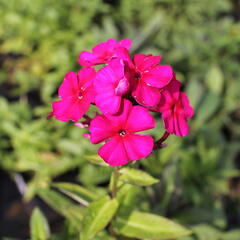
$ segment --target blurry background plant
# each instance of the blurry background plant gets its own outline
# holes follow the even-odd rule
[[[100,196],[107,192],[107,183],[110,176],[111,168],[91,164],[88,162],[97,162],[95,147],[82,137],[84,130],[55,120],[47,121],[46,116],[51,110],[51,103],[57,95],[57,89],[67,71],[79,71],[77,60],[81,50],[89,50],[91,46],[110,38],[133,38],[133,52],[150,53],[163,56],[163,62],[172,65],[189,96],[196,113],[191,123],[191,134],[182,140],[172,135],[167,142],[169,146],[153,154],[150,158],[139,161],[137,165],[159,179],[159,183],[145,189],[135,188],[127,193],[126,205],[166,216],[190,227],[194,234],[183,240],[235,240],[239,239],[240,215],[240,115],[240,0],[234,0],[151,0],[117,0],[80,0],[59,1],[43,0],[0,0],[0,165],[2,169],[0,179],[0,236],[24,238],[28,236],[28,221],[34,206],[40,205],[43,213],[38,209],[35,210],[31,220],[32,229],[31,233],[32,239],[45,239],[50,232],[46,218],[50,223],[52,232],[51,239],[77,239],[77,229],[81,216],[81,208],[62,194],[52,189],[53,181],[65,181],[78,182]],[[54,208],[55,213],[45,206],[37,195]],[[159,131],[151,133],[157,138],[164,132],[159,125]],[[43,231],[41,238],[34,237],[37,228]],[[100,232],[95,239],[107,239],[104,232]],[[65,217],[60,219],[56,213]]]

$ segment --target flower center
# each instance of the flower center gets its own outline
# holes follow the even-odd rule
[[[119,135],[121,136],[125,136],[126,135],[126,131],[122,129],[120,130],[119,131]]]
[[[78,99],[82,99],[83,98],[83,94],[81,90],[78,94]]]
[[[135,72],[134,76],[136,79],[140,79],[141,77],[141,73],[137,71],[138,72]]]

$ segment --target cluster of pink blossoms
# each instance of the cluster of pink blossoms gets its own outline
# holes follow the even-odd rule
[[[90,133],[90,140],[94,145],[104,141],[106,143],[100,147],[98,153],[106,163],[112,166],[123,165],[131,161],[137,160],[147,157],[152,151],[154,147],[154,140],[151,136],[144,134],[137,134],[137,132],[155,128],[155,119],[149,112],[160,112],[163,120],[164,126],[168,134],[174,134],[178,136],[186,136],[189,131],[187,120],[193,116],[194,112],[185,93],[180,91],[181,84],[177,79],[170,65],[160,65],[161,57],[157,56],[141,54],[137,54],[131,58],[129,51],[131,44],[131,40],[127,39],[118,42],[112,38],[107,41],[99,44],[94,47],[91,52],[84,51],[80,53],[79,60],[79,64],[84,67],[78,73],[70,72],[66,74],[64,80],[59,89],[58,94],[61,100],[53,102],[52,108],[53,108],[52,114],[57,119],[61,121],[78,121],[83,117],[88,120],[75,124],[82,126],[88,126]],[[98,114],[91,120],[86,113],[91,104],[95,104],[100,110],[102,114]],[[103,64],[105,64],[97,73],[93,66]]]

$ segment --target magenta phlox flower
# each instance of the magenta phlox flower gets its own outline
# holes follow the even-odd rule
[[[137,134],[135,133],[142,131],[156,127],[155,126],[155,122],[153,117],[151,116],[146,108],[139,106],[133,106],[130,101],[124,100],[122,107],[122,111],[116,115],[111,115],[109,114],[96,116],[91,122],[90,127],[90,139],[92,143],[96,144],[105,141],[107,141],[99,150],[98,152],[105,162],[112,166],[124,165],[130,161],[138,160],[142,158],[146,157],[151,153],[153,148],[154,142],[152,137],[147,135]]]
[[[133,77],[135,84],[134,91],[133,89],[132,95],[136,100],[140,104],[145,106],[150,107],[154,106],[158,104],[160,100],[160,93],[159,89],[163,88],[170,82],[173,76],[173,72],[171,66],[167,65],[159,65],[161,58],[160,56],[147,55],[143,54],[136,54],[133,59],[134,68],[133,73]]]
[[[129,73],[130,75],[130,71],[131,73],[133,68],[134,70],[134,65],[131,58],[129,51],[127,49],[123,47],[120,47],[115,50],[115,52],[116,58],[120,59],[124,62],[125,66],[125,72]]]
[[[67,120],[77,121],[85,114],[88,109],[90,105],[94,100],[95,96],[95,91],[93,87],[93,80],[96,74],[95,70],[91,68],[87,68],[80,70],[77,74],[73,72],[66,73],[64,80],[59,89],[58,94],[61,100],[53,102],[52,106],[53,110],[53,114],[58,120],[63,121],[69,121]]]
[[[194,110],[190,105],[189,100],[186,94],[180,90],[181,84],[176,78],[171,66],[161,64],[161,56],[157,56],[144,54],[137,54],[132,57],[130,53],[131,42],[130,38],[119,41],[110,38],[106,41],[98,44],[89,51],[81,51],[78,61],[80,65],[84,67],[78,74],[71,72],[67,73],[58,91],[59,100],[52,103],[52,110],[47,117],[49,119],[53,117],[61,121],[74,121],[74,125],[79,128],[88,129],[90,130],[82,135],[94,144],[102,143],[98,153],[103,160],[112,166],[123,165],[146,157],[151,153],[153,149],[159,149],[164,146],[163,142],[172,134],[182,137],[188,135],[189,131],[188,121],[194,114]],[[162,136],[154,142],[153,136],[138,133],[155,127],[155,119],[150,113],[161,114],[165,130]],[[93,118],[86,113],[91,104],[98,108],[97,115]],[[97,73],[92,67],[99,64]]]
[[[178,80],[174,79],[161,93],[161,99],[159,104],[158,111],[162,112],[162,117],[164,124],[165,129],[171,134],[174,134],[181,137],[188,135],[189,131],[189,129],[187,119],[192,117],[194,115],[194,111],[192,107],[191,107],[187,96],[184,92],[180,92],[180,87],[181,83]]]
[[[100,43],[96,45],[96,46],[92,48],[92,52],[84,51],[80,53],[79,59],[78,61],[80,65],[87,67],[89,67],[100,64],[104,64],[115,58],[117,58],[116,50],[119,48],[124,48],[128,50],[130,49],[131,45],[131,40],[129,39],[124,39],[118,42],[114,39],[110,39],[105,42]]]
[[[95,102],[97,106],[101,111],[102,113],[107,114],[114,114],[118,112],[120,108],[121,104],[123,100],[123,96],[128,93],[130,89],[130,85],[129,80],[125,74],[125,69],[123,60],[119,59],[114,59],[106,66],[99,70],[94,81],[94,85],[96,93]]]

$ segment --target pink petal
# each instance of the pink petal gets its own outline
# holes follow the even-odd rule
[[[95,95],[95,90],[93,86],[93,84],[91,85],[87,88],[86,89],[83,93],[84,95],[85,101],[87,101],[91,103],[95,103],[95,97],[96,93]]]
[[[90,67],[101,63],[101,60],[99,60],[99,55],[97,54],[91,53],[86,51],[82,51],[84,52],[81,52],[79,57],[78,62],[81,66],[88,67]]]
[[[115,127],[119,129],[124,128],[127,121],[127,119],[133,107],[131,102],[128,100],[124,99],[122,102],[121,106],[118,113],[113,115],[108,114],[106,116],[111,122]]]
[[[162,89],[168,91],[171,95],[173,99],[178,100],[180,93],[181,82],[179,82],[179,81],[175,79],[175,72],[173,75],[174,77],[166,87],[163,88],[165,89]]]
[[[108,139],[109,138],[113,136],[117,133],[117,131],[112,125],[111,121],[103,115],[98,115],[91,121],[89,129],[90,129],[90,133],[91,137],[90,139],[93,144],[96,144]]]
[[[132,161],[147,157],[152,151],[154,145],[154,141],[153,138],[147,135],[131,134],[123,138],[123,140],[126,152],[127,152],[128,159]]]
[[[84,98],[80,100],[77,98],[73,97],[69,97],[69,98],[62,100],[53,102],[52,106],[53,110],[53,113],[56,118],[57,119],[61,121],[69,121],[67,120],[77,121],[85,114],[88,109],[90,105],[90,102],[85,99],[84,101]]]
[[[181,137],[188,135],[189,131],[189,129],[187,121],[184,117],[183,115],[174,115],[174,134]]]
[[[125,39],[119,42],[119,43],[114,39],[110,39],[106,41],[98,44],[94,47],[92,49],[92,53],[90,52],[85,51],[81,52],[80,56],[78,61],[80,65],[87,67],[90,67],[96,65],[105,63],[112,59],[116,55],[115,50],[118,48],[124,48],[128,50],[131,46],[131,40],[129,39]]]
[[[98,73],[94,81],[94,88],[95,86],[96,95],[95,100],[96,104],[104,114],[114,114],[118,112],[119,111],[120,105],[122,100],[121,95],[126,93],[129,89],[129,85],[128,80],[124,78],[124,67],[122,61],[118,59],[117,59],[110,62],[109,65],[101,69]]]
[[[83,88],[84,89],[88,87],[93,87],[91,86],[96,75],[96,71],[92,68],[84,68],[82,69],[78,72],[79,88]]]
[[[193,117],[194,113],[194,109],[190,106],[189,100],[187,96],[184,92],[182,92],[180,93],[180,97],[182,104],[182,105],[184,112],[185,117],[189,118]]]
[[[159,89],[153,87],[147,86],[147,85],[143,83],[139,83],[136,88],[132,93],[132,95],[136,100],[139,104],[150,107],[158,104],[160,100],[160,93]]]
[[[129,80],[125,77],[123,77],[119,82],[116,88],[115,89],[115,93],[117,96],[121,96],[127,93],[128,93],[130,86]]]
[[[98,53],[102,54],[107,52],[110,51],[116,47],[117,47],[117,43],[115,39],[109,39],[105,42],[104,42],[97,44],[94,48],[93,46],[92,51]]]
[[[107,66],[106,66],[99,71],[94,81],[94,85],[96,93],[96,95],[95,100],[96,104],[105,115],[107,113],[114,114],[119,110],[121,101],[121,96],[117,96],[115,93],[115,87],[119,81],[115,75],[115,73],[111,67]]]
[[[151,129],[155,127],[155,121],[153,117],[148,111],[146,108],[139,106],[133,106],[133,107],[130,113],[129,112],[128,118],[126,124],[126,129],[130,132],[137,132],[146,130]]]
[[[162,117],[162,118],[164,122],[164,127],[170,134],[174,134],[181,137],[188,135],[189,131],[189,129],[186,118],[181,114],[174,113],[170,110],[168,111],[163,112]]]
[[[60,87],[59,88],[58,93],[59,97],[63,99],[67,98],[71,96],[76,96],[78,94],[79,90],[77,75],[73,72],[70,72],[65,75],[64,80]]]
[[[168,110],[171,109],[174,102],[174,100],[172,96],[169,91],[161,91],[160,94],[161,92],[161,96],[158,106],[158,110],[159,112],[163,112]]]
[[[149,70],[155,66],[160,63],[161,57],[159,56],[148,55],[142,54],[138,54],[134,56],[133,61],[136,67],[136,69],[142,72]]]
[[[125,74],[125,67],[123,59],[115,59],[111,61],[110,61],[108,65],[108,66],[105,67],[109,74],[111,74],[111,76],[115,78],[114,85],[115,89],[115,93],[118,97],[119,96],[123,95],[129,92],[130,86],[129,80]],[[109,80],[105,80],[105,82],[109,83]]]
[[[172,110],[169,110],[162,113],[162,118],[164,123],[164,127],[167,131],[168,133],[173,134],[174,132],[174,116]]]
[[[121,96],[116,96],[115,94],[115,90],[111,88],[105,88],[103,89],[107,91],[98,92],[95,98],[95,100],[96,105],[97,105],[103,114],[116,114],[119,110],[122,99]]]
[[[119,72],[115,71],[114,68],[113,68],[109,66],[106,66],[99,70],[94,81],[95,89],[96,87],[96,92],[101,91],[101,89],[103,86],[102,84],[104,84],[104,86],[107,86],[110,84],[117,84],[119,80],[119,75],[120,75],[121,78],[124,74],[124,72],[122,72],[119,74]]]
[[[119,47],[114,50],[115,52],[115,54],[118,59],[122,59],[124,61],[125,65],[126,65],[131,68],[135,67],[134,66],[131,59],[129,52],[126,48],[120,47]]]
[[[119,80],[120,79],[124,77],[124,64],[123,60],[119,59],[113,59],[115,60],[111,60],[108,64],[109,65],[105,67],[109,72],[110,75],[111,73],[114,77],[115,78]],[[111,72],[110,70],[111,68]]]
[[[181,83],[177,80],[173,79],[169,84],[160,91],[161,92],[161,96],[160,101],[158,106],[158,110],[159,112],[163,112],[174,106],[172,105],[179,101],[180,89]]]
[[[144,74],[144,78],[143,76],[145,82],[150,85],[157,88],[162,88],[168,84],[171,80],[173,76],[173,72],[171,66],[167,65],[159,65],[161,66],[157,66],[150,70],[148,73]]]
[[[115,137],[114,137],[103,145],[99,150],[98,153],[103,159],[105,162],[112,166],[117,166],[126,164],[129,160],[127,155],[126,152],[122,137],[118,136],[117,136]]]
[[[118,42],[119,46],[126,48],[128,51],[131,47],[131,43],[132,43],[131,39],[124,39],[120,41],[119,40],[119,44]]]

